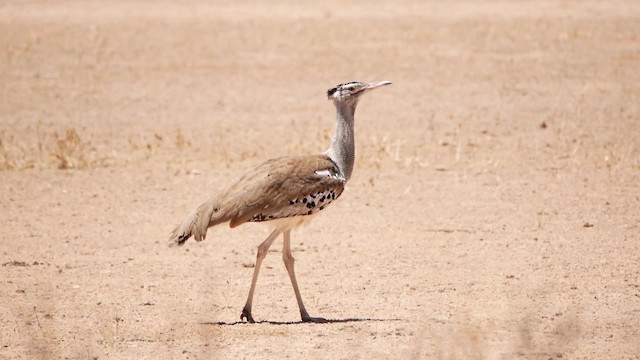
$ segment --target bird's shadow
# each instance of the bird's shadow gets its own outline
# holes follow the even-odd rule
[[[346,318],[344,319],[326,319],[322,322],[316,322],[290,321],[271,321],[267,320],[257,321],[254,324],[287,325],[314,324],[322,325],[325,324],[341,323],[362,322],[385,322],[402,321],[398,318],[380,319],[382,318]],[[251,323],[244,321],[228,322],[220,321],[218,322],[200,322],[201,325],[233,326],[238,325],[251,325]]]

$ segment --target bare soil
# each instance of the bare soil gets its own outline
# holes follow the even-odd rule
[[[407,359],[640,359],[640,1],[520,1],[280,2],[56,1],[31,0],[0,3],[0,359],[159,359],[260,358]],[[335,320],[326,324],[299,324],[299,314],[277,241],[263,265],[254,304],[255,325],[238,322],[249,287],[257,246],[268,233],[260,224],[212,228],[206,241],[175,248],[165,247],[170,230],[190,211],[249,166],[274,156],[317,153],[327,148],[334,126],[334,108],[324,97],[327,88],[351,80],[395,82],[363,98],[356,114],[357,167],[344,195],[307,226],[293,233],[298,280],[310,314]]]

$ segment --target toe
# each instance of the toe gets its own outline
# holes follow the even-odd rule
[[[240,317],[241,321],[243,321],[245,320],[250,323],[255,323],[255,321],[252,316],[251,311],[245,308],[244,308],[242,312]]]

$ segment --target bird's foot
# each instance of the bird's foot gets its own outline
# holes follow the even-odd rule
[[[251,311],[249,308],[245,307],[243,309],[240,317],[241,321],[243,321],[245,320],[250,323],[255,323],[255,321],[252,316]]]
[[[302,322],[309,323],[327,323],[328,321],[327,319],[320,317],[312,317],[307,314],[303,314],[302,317]]]

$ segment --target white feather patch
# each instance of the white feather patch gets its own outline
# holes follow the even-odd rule
[[[321,170],[315,171],[315,174],[321,177],[329,177],[337,179],[341,181],[345,181],[344,177],[340,174],[333,172],[327,169],[323,169],[325,170]]]

